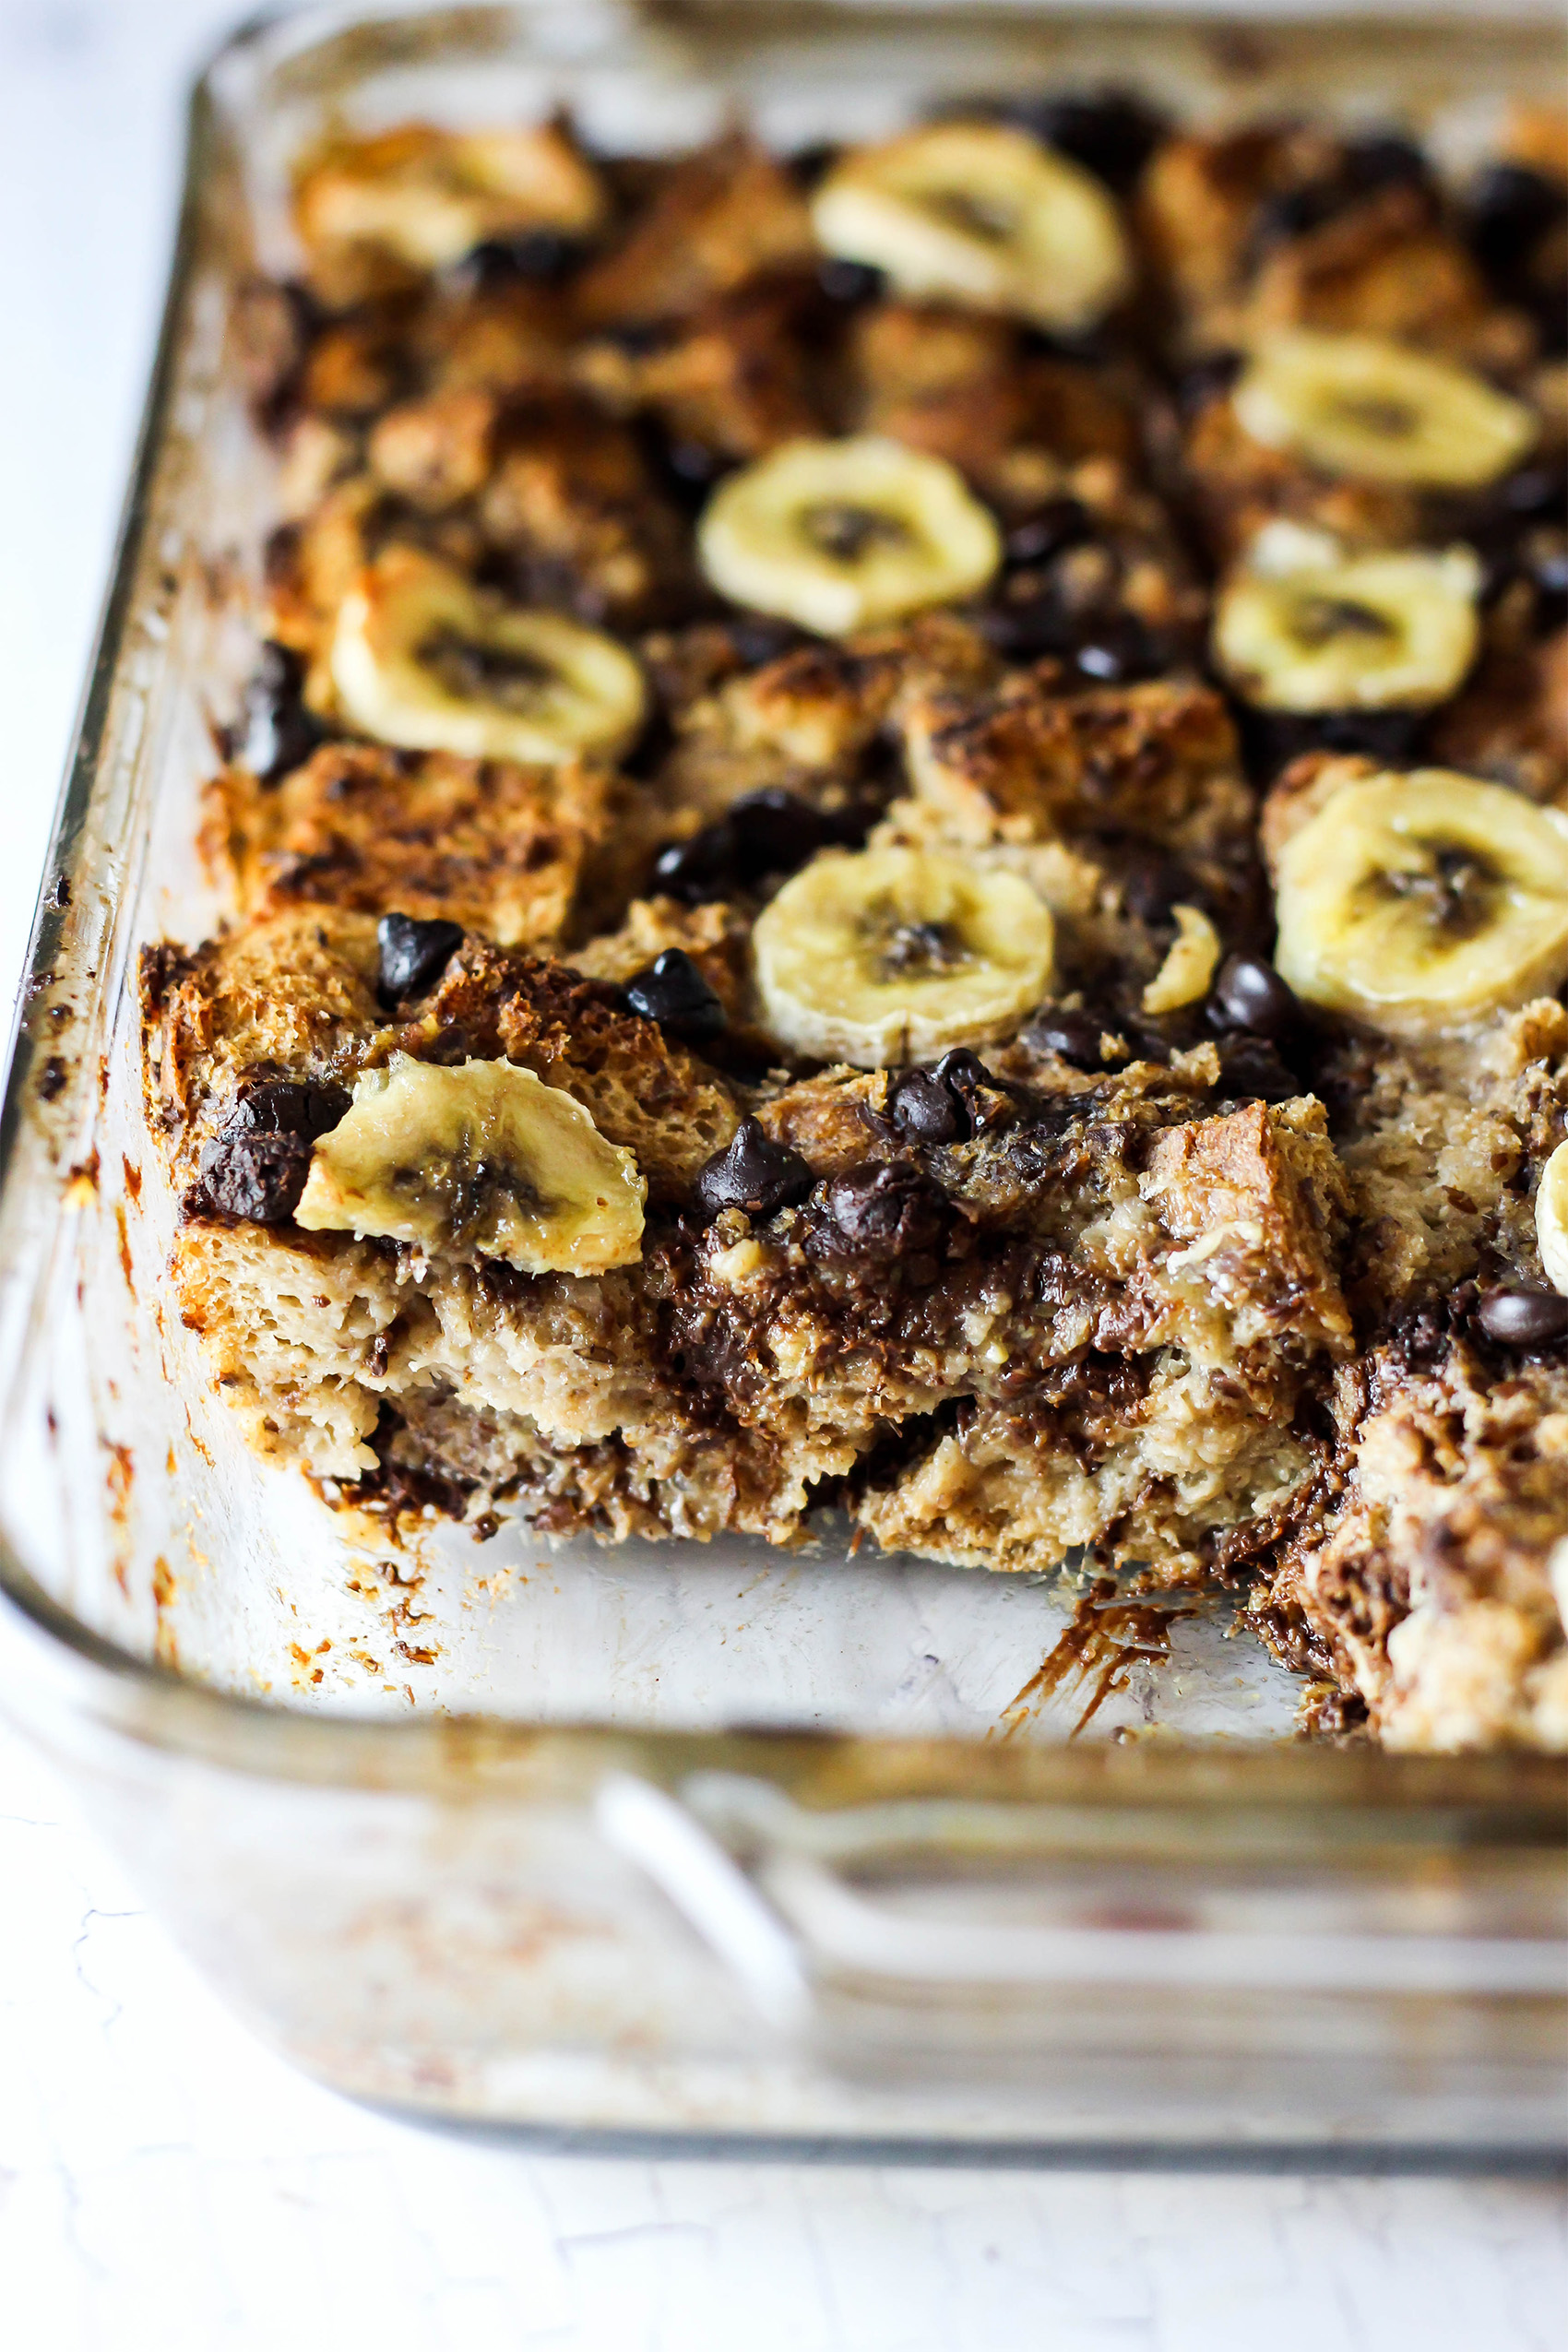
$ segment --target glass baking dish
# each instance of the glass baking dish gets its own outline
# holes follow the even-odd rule
[[[246,1454],[162,1286],[171,1213],[141,1128],[133,967],[144,940],[201,937],[218,920],[192,849],[196,787],[212,764],[211,728],[247,671],[270,481],[244,412],[228,322],[246,271],[279,260],[286,160],[328,119],[481,121],[571,103],[595,142],[644,150],[695,140],[742,107],[781,145],[882,131],[940,94],[1119,80],[1208,115],[1291,102],[1420,118],[1454,155],[1479,148],[1502,101],[1552,75],[1559,38],[1549,23],[1248,25],[968,7],[618,6],[308,14],[236,35],[196,90],[186,194],[164,330],[120,550],[42,893],[0,1135],[0,1687],[213,1981],[293,2058],[344,2091],[406,2110],[582,2144],[945,2159],[1550,2165],[1562,2151],[1568,1976],[1562,1766],[1540,1756],[1400,1757],[1294,1740],[1295,1686],[1218,1612],[1075,1611],[1074,1587],[849,1555],[831,1531],[804,1557],[747,1544],[547,1550],[526,1532],[421,1527],[406,1547]]]

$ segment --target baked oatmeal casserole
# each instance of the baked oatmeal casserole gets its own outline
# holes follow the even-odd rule
[[[182,1311],[255,1447],[343,1506],[526,1518],[544,1532],[805,1542],[831,1509],[880,1546],[976,1568],[1097,1572],[1133,1590],[1228,1590],[1252,1630],[1304,1678],[1306,1721],[1411,1748],[1568,1744],[1568,124],[1521,112],[1480,165],[1445,176],[1404,133],[1293,121],[1190,133],[1115,94],[958,106],[885,143],[776,157],[740,130],[672,160],[592,155],[565,121],[461,135],[416,125],[322,146],[296,170],[297,276],[252,285],[235,324],[282,517],[265,552],[265,646],[205,799],[201,848],[233,911],[215,938],[144,956],[147,1099],[182,1206],[172,1270]]]

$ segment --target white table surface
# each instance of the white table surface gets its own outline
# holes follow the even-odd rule
[[[167,1942],[38,1760],[0,1728],[0,2344],[6,2352],[1562,2352],[1568,2340],[1568,2217],[1557,2191],[1535,2184],[748,2167],[545,2159],[451,2142],[374,2119],[297,2077],[237,2027]],[[8,341],[0,373],[0,987],[16,972],[112,540],[165,262],[184,73],[229,18],[233,0],[0,0],[0,310]]]

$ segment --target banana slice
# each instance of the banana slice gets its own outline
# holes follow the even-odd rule
[[[1128,249],[1114,206],[1101,184],[1088,172],[1015,128],[954,122],[930,126],[850,154],[824,178],[813,202],[813,221],[819,243],[831,254],[884,270],[900,292],[914,299],[945,299],[1017,315],[1052,331],[1076,331],[1095,324],[1127,290],[1131,275]]]
[[[1293,454],[1324,472],[1378,482],[1439,489],[1479,488],[1500,477],[1524,457],[1537,437],[1538,422],[1528,408],[1494,389],[1473,371],[1377,337],[1290,329],[1263,338],[1231,395],[1234,413],[1248,434],[1265,446]]]
[[[600,224],[608,209],[604,184],[559,126],[553,125],[467,134],[445,133],[427,125],[414,124],[333,148],[302,173],[296,188],[295,215],[302,237],[313,254],[356,246],[373,247],[420,271],[446,267],[481,244],[544,229],[582,235]]]
[[[1268,574],[1252,566],[1230,578],[1217,600],[1213,643],[1216,660],[1238,693],[1256,707],[1298,713],[1424,705],[1442,701],[1456,690],[1474,659],[1479,641],[1477,602],[1481,584],[1480,565],[1469,548],[1456,547],[1441,553],[1423,552],[1361,556]]]
[[[474,1061],[443,1067],[396,1054],[387,1067],[365,1074],[355,1085],[353,1105],[339,1123],[317,1140],[294,1221],[308,1230],[345,1230],[408,1241],[431,1252],[480,1254],[502,1260],[521,1272],[590,1275],[635,1263],[640,1258],[646,1190],[633,1154],[600,1136],[588,1110],[528,1070],[505,1062]]]
[[[1557,1146],[1546,1161],[1538,1188],[1535,1215],[1538,1250],[1547,1277],[1558,1291],[1568,1296],[1568,1141]]]
[[[698,552],[708,581],[732,602],[785,617],[823,636],[836,636],[976,593],[989,582],[1002,559],[1001,535],[992,516],[969,494],[959,473],[944,460],[875,435],[835,441],[797,441],[784,445],[729,478],[711,499],[699,524]]]
[[[342,713],[352,725],[374,738],[401,747],[548,765],[595,753],[610,755],[634,735],[644,715],[645,689],[639,666],[613,638],[553,612],[511,607],[474,587],[458,573],[410,547],[390,548],[364,572],[339,608],[330,650],[331,676]]]
[[[1146,1015],[1159,1016],[1195,1002],[1206,994],[1220,958],[1221,944],[1212,923],[1201,910],[1180,903],[1171,909],[1178,932],[1157,974],[1142,991],[1141,1008]]]
[[[1051,982],[1054,942],[1052,918],[1029,885],[1015,873],[980,868],[957,857],[889,846],[855,853],[826,853],[788,883],[759,917],[753,932],[755,972],[769,1029],[783,1044],[815,1058],[871,1068],[926,1059],[952,1046],[980,1043],[1009,1032],[1039,1003]]]
[[[1278,859],[1277,969],[1301,997],[1396,1036],[1418,1038],[1461,1026],[1557,988],[1568,972],[1568,816],[1503,789],[1445,770],[1427,769],[1346,783],[1286,842]]]

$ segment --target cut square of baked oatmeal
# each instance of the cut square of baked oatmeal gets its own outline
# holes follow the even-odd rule
[[[299,904],[454,920],[503,945],[551,948],[590,932],[623,903],[647,856],[647,828],[635,788],[580,762],[541,768],[342,741],[325,743],[294,771],[269,784],[238,765],[221,769],[206,789],[201,844],[208,863],[245,916],[275,913]]]
[[[1528,321],[1498,304],[1429,160],[1414,143],[1392,131],[1346,137],[1322,124],[1285,119],[1213,134],[1177,135],[1158,148],[1138,193],[1138,220],[1157,271],[1172,297],[1188,348],[1243,350],[1270,328],[1289,327],[1396,337],[1460,359],[1504,368],[1528,356],[1534,344]]]
[[[173,1266],[183,1310],[265,1450],[340,1480],[378,1475],[391,1450],[489,1503],[506,1494],[549,1511],[549,1524],[710,1534],[731,1527],[798,1541],[815,1505],[840,1501],[887,1543],[1010,1566],[1048,1566],[1072,1543],[1173,1576],[1210,1564],[1239,1524],[1278,1507],[1311,1468],[1312,1446],[1292,1427],[1299,1397],[1348,1347],[1348,1324],[1332,1265],[1343,1219],[1342,1182],[1316,1106],[1228,1102],[1215,1048],[1092,1080],[1028,1043],[921,1083],[947,1119],[909,1124],[908,1080],[841,1072],[747,1089],[629,1011],[615,987],[469,941],[419,999],[387,1006],[374,921],[354,913],[295,910],[148,968],[149,1087],[185,1206]],[[299,1228],[300,1182],[367,1075],[420,1062],[457,1074],[501,1059],[582,1103],[602,1138],[633,1153],[649,1201],[640,1251],[616,1272],[524,1274],[470,1247]],[[986,1464],[1004,1428],[1015,1433],[1007,1497]],[[968,1479],[970,1499],[938,1523],[930,1496]]]

